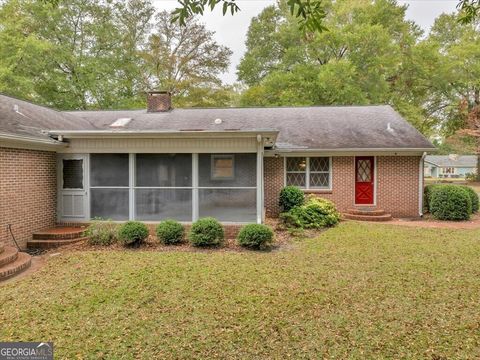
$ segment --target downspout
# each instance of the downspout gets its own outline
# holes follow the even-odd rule
[[[419,212],[419,216],[423,218],[423,202],[424,182],[424,159],[427,154],[428,153],[424,152],[421,157],[419,164]]]

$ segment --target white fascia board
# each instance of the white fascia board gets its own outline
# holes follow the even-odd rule
[[[170,131],[146,130],[142,131],[126,130],[119,131],[117,130],[91,130],[85,131],[81,130],[77,131],[53,130],[49,131],[49,135],[62,136],[65,138],[109,138],[122,137],[153,138],[173,138],[177,137],[182,138],[186,137],[191,138],[204,138],[221,137],[225,138],[238,137],[255,137],[259,135],[270,137],[275,140],[279,132],[276,130],[265,129],[265,130],[260,129],[258,130],[226,130],[222,131],[214,130],[186,131],[180,131],[176,130]]]
[[[284,150],[286,149],[268,150],[265,151],[265,156],[310,156],[314,155],[331,156],[340,156],[365,155],[400,155],[404,156],[409,155],[423,155],[424,152],[430,152],[436,150],[431,148],[349,148],[344,149],[300,149]]]
[[[53,140],[35,138],[33,137],[4,133],[0,133],[0,147],[7,147],[25,149],[54,151],[60,148],[66,147],[68,144]]]

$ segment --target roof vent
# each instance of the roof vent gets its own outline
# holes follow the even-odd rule
[[[459,156],[457,155],[459,154],[449,154],[448,158],[453,161],[457,161]]]
[[[222,119],[218,118],[214,120],[214,123],[217,125],[219,125],[223,123]]]
[[[13,111],[15,112],[19,112],[19,106],[16,104],[14,104],[13,107]]]
[[[129,124],[132,119],[130,118],[120,118],[116,120],[109,126],[112,127],[124,127]]]
[[[391,125],[390,121],[387,125],[387,131],[390,131],[388,132],[393,133],[394,131],[394,130],[391,126]]]

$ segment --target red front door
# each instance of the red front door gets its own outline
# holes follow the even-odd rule
[[[373,156],[361,156],[355,158],[355,204],[362,205],[374,205],[374,180],[374,164],[375,164]]]

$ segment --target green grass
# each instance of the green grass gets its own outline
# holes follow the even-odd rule
[[[54,341],[57,358],[139,358],[258,359],[263,358],[414,359],[471,359],[480,357],[480,230],[421,229],[373,224],[344,223],[316,238],[297,242],[293,248],[274,252],[111,252],[74,252],[51,258],[45,267],[31,276],[0,286],[0,340],[5,341]]]

